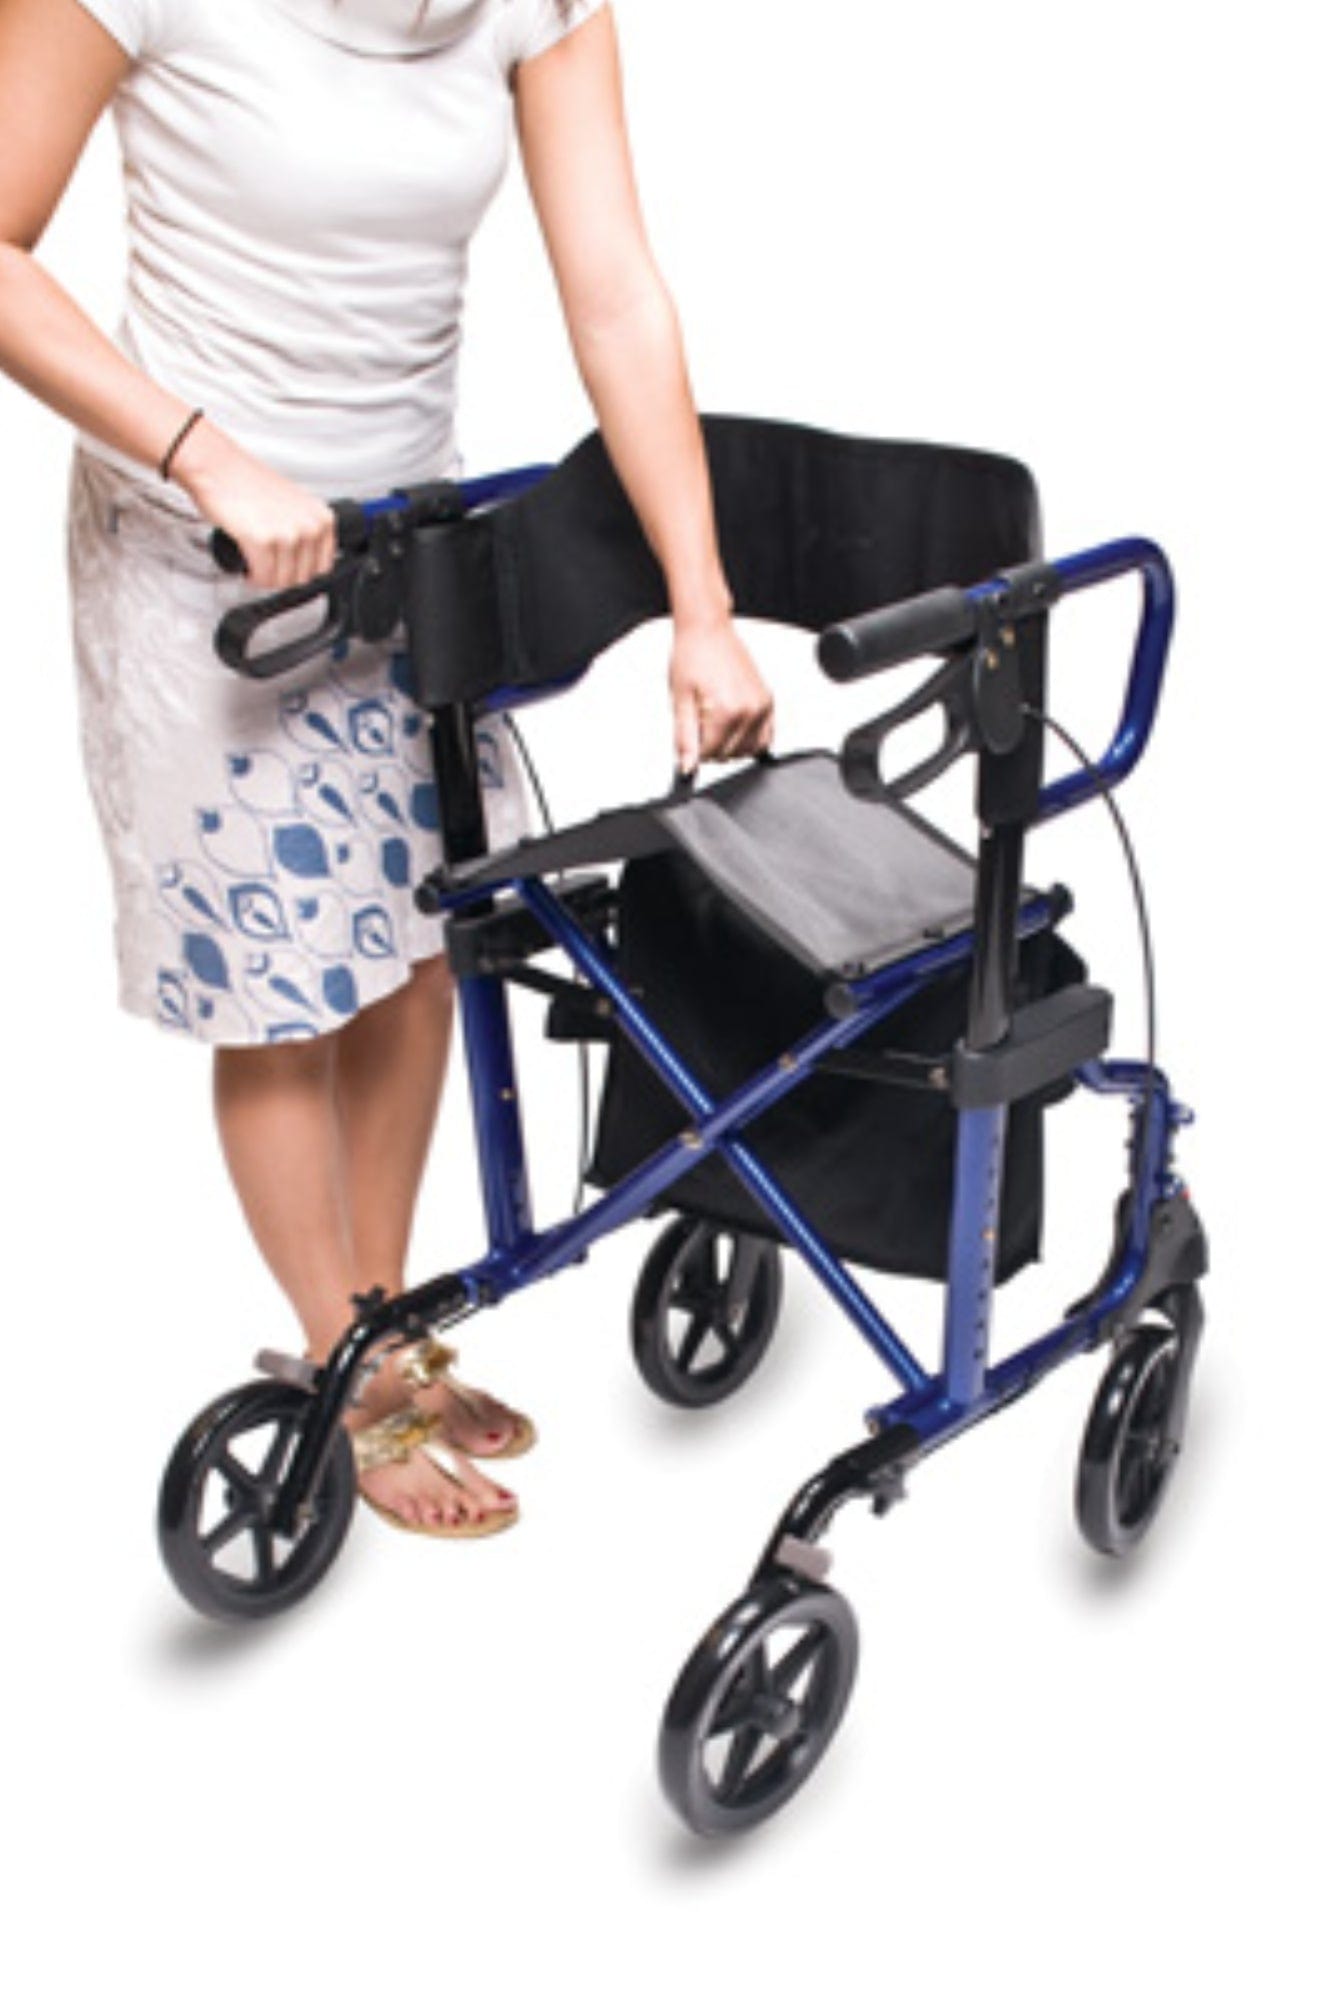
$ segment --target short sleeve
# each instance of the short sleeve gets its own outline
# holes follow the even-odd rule
[[[606,4],[606,0],[508,0],[508,10],[512,17],[509,29],[509,67],[540,55],[582,24]]]
[[[150,52],[154,44],[159,26],[160,0],[77,0],[83,9],[100,23],[132,57],[139,58]]]

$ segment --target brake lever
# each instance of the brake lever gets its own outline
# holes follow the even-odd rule
[[[956,654],[904,702],[851,732],[842,744],[840,763],[844,783],[855,796],[887,803],[901,803],[947,770],[958,757],[976,746],[972,692],[974,652],[966,651]],[[938,749],[896,780],[886,781],[880,772],[880,759],[885,740],[901,726],[937,704],[945,711],[945,735]]]
[[[215,648],[222,661],[233,670],[254,680],[268,680],[285,674],[352,634],[355,627],[355,585],[363,558],[351,555],[341,558],[330,572],[309,582],[233,608],[225,614],[215,633]],[[252,656],[248,650],[256,633],[277,617],[325,597],[327,603],[326,615],[316,628],[265,653]]]

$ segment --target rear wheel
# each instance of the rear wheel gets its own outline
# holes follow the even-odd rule
[[[1100,1384],[1082,1442],[1076,1481],[1076,1512],[1082,1535],[1100,1553],[1123,1557],[1144,1537],[1162,1505],[1180,1455],[1185,1427],[1190,1373],[1199,1333],[1199,1304],[1189,1287],[1185,1298],[1169,1304],[1170,1325],[1144,1322],[1123,1339]]]
[[[761,1361],[776,1327],[782,1292],[781,1260],[777,1246],[764,1238],[682,1216],[662,1232],[647,1257],[634,1294],[631,1331],[635,1363],[649,1387],[664,1400],[680,1407],[697,1408],[721,1401],[742,1385]]]

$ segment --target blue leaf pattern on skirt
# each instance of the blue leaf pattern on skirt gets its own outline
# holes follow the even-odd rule
[[[401,888],[408,886],[410,876],[411,858],[409,846],[402,838],[394,837],[384,841],[381,848],[382,868],[387,881],[394,887]]]
[[[163,899],[174,914],[193,928],[201,919],[220,930],[227,928],[227,919],[217,885],[208,871],[196,864],[174,862],[159,868],[158,883]]]
[[[359,779],[360,800],[366,816],[374,826],[388,820],[399,827],[406,824],[405,810],[394,789],[387,773],[377,770],[366,774]]]
[[[277,829],[273,837],[275,860],[286,872],[304,879],[314,879],[330,875],[330,869],[326,842],[317,829],[305,823],[294,823]]]
[[[358,998],[356,981],[348,967],[340,966],[329,969],[323,977],[322,989],[327,1005],[340,1015],[348,1017],[357,1011]]]
[[[288,1003],[303,1006],[312,1005],[293,982],[281,976],[274,976],[269,982],[272,991]]]
[[[425,831],[437,831],[439,820],[435,788],[432,784],[420,783],[412,788],[410,804],[412,822]]]
[[[177,973],[161,969],[158,975],[158,1018],[163,1025],[189,1030],[191,1023],[188,990],[184,981]]]
[[[71,486],[70,542],[76,664],[91,715],[108,723],[85,744],[85,759],[114,873],[121,1000],[177,1033],[224,1046],[286,1040],[331,1030],[405,981],[412,963],[442,949],[441,926],[413,906],[414,885],[440,858],[430,722],[416,706],[403,629],[384,642],[356,641],[284,683],[244,683],[211,667],[214,624],[233,587],[176,589],[172,580],[199,532],[193,515],[106,464],[79,453]],[[522,789],[497,717],[481,750],[490,828],[513,838],[500,804],[521,819]],[[494,749],[500,750],[505,790],[493,790]],[[135,541],[117,529],[133,515]]]
[[[380,958],[393,956],[395,952],[395,934],[388,912],[381,905],[370,905],[356,912],[353,919],[353,936],[356,950],[365,957]]]
[[[264,941],[286,938],[290,933],[283,906],[277,895],[266,884],[253,882],[233,886],[228,893],[236,929],[248,938]]]
[[[319,976],[301,952],[295,949],[282,949],[278,951],[254,955],[248,959],[245,969],[248,996],[267,1013],[290,1015],[295,1007],[307,1015],[319,1015]]]
[[[390,709],[381,700],[364,700],[351,707],[348,717],[348,728],[350,740],[355,750],[364,755],[384,756],[392,751],[394,744],[394,729]]]
[[[280,702],[280,719],[285,730],[297,743],[310,751],[344,750],[345,743],[334,718],[340,711],[335,703],[320,707],[316,698],[304,693],[285,695]]]
[[[356,815],[345,767],[332,761],[302,765],[298,773],[301,807],[324,823],[344,827],[356,825]]]
[[[188,933],[182,940],[183,955],[188,966],[197,979],[207,986],[225,989],[230,985],[230,975],[224,955],[213,938],[201,933]]]

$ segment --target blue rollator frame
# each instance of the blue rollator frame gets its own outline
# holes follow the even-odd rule
[[[1166,1078],[1138,1063],[1090,1063],[1076,1070],[1077,1081],[1097,1093],[1126,1095],[1145,1122],[1125,1256],[1098,1294],[1063,1323],[992,1370],[987,1365],[1006,1106],[960,1112],[943,1356],[940,1373],[930,1375],[845,1266],[825,1245],[740,1135],[751,1122],[813,1074],[818,1059],[854,1043],[934,978],[973,957],[972,933],[942,943],[850,987],[851,1014],[825,1025],[723,1101],[715,1103],[621,982],[608,957],[543,882],[520,875],[506,883],[582,975],[608,1003],[619,1026],[683,1105],[690,1121],[681,1139],[665,1147],[579,1216],[537,1234],[533,1231],[505,982],[489,975],[461,978],[459,991],[490,1247],[486,1256],[457,1275],[473,1304],[491,1304],[583,1258],[601,1237],[642,1216],[711,1150],[718,1150],[907,1393],[869,1414],[877,1426],[911,1425],[925,1453],[991,1413],[1069,1356],[1094,1346],[1133,1290],[1146,1264],[1154,1209],[1183,1192],[1172,1165],[1172,1137],[1188,1114],[1171,1100]],[[1122,721],[1105,757],[1093,769],[1061,777],[1041,794],[1039,818],[1052,818],[1116,787],[1136,767],[1152,732],[1171,635],[1174,597],[1171,573],[1164,554],[1149,542],[1125,541],[1055,563],[1064,595],[1138,571],[1145,581],[1145,603]],[[1040,897],[1020,908],[1017,935],[1023,939],[1048,925],[1054,913]],[[444,915],[461,914],[497,892],[497,886],[441,897]],[[991,586],[966,595],[990,602]]]
[[[218,1400],[188,1432],[166,1475],[159,1527],[171,1574],[193,1603],[216,1616],[261,1616],[306,1594],[338,1550],[356,1490],[341,1419],[369,1367],[395,1347],[432,1347],[434,1334],[581,1260],[606,1235],[672,1201],[676,1185],[718,1154],[781,1241],[801,1258],[886,1368],[898,1393],[865,1413],[866,1436],[802,1485],[777,1522],[747,1587],[692,1652],[665,1711],[661,1773],[670,1802],[699,1833],[737,1832],[776,1811],[809,1776],[841,1719],[856,1668],[855,1620],[826,1579],[831,1557],[821,1544],[841,1507],[857,1499],[886,1512],[919,1460],[1017,1397],[1066,1360],[1110,1342],[1114,1349],[1081,1450],[1077,1495],[1081,1529],[1106,1554],[1123,1554],[1139,1540],[1160,1504],[1180,1446],[1202,1316],[1198,1288],[1207,1261],[1203,1233],[1173,1164],[1174,1136],[1189,1118],[1154,1062],[1108,1060],[1109,996],[1087,985],[1015,1013],[1007,974],[1020,945],[1055,925],[1057,900],[1020,888],[1023,832],[1115,790],[1139,763],[1154,726],[1173,625],[1174,589],[1167,559],[1150,541],[1128,540],[874,609],[825,630],[819,656],[834,678],[851,679],[928,653],[944,663],[926,690],[848,740],[842,767],[851,791],[895,805],[965,750],[1016,770],[1029,705],[1014,663],[1060,599],[1133,574],[1143,581],[1143,604],[1121,721],[1103,758],[1043,786],[1038,763],[1025,806],[998,812],[984,790],[973,922],[880,964],[853,964],[828,984],[824,1017],[745,1080],[715,1095],[627,981],[607,932],[563,879],[562,840],[524,842],[495,862],[486,856],[472,732],[477,715],[562,691],[586,668],[431,704],[447,864],[419,893],[455,934],[464,923],[528,922],[527,959],[552,946],[565,955],[587,1000],[647,1065],[683,1111],[683,1126],[574,1216],[537,1230],[532,1213],[509,1011],[508,974],[477,953],[456,965],[488,1244],[479,1260],[395,1299],[371,1293],[325,1366],[271,1354],[259,1358],[265,1379]],[[755,1122],[910,1002],[956,971],[972,980],[967,1033],[933,1078],[957,1116],[941,1357],[933,1369],[917,1356],[750,1143]],[[1130,1167],[1109,1264],[1089,1294],[1039,1337],[993,1363],[991,1337],[1010,1107],[1031,1093],[1061,1085],[1126,1099],[1131,1117]],[[404,563],[412,643],[415,639],[414,539],[510,503],[548,478],[540,466],[456,488],[426,489],[339,511],[345,559],[331,580],[323,641],[359,617],[357,591],[370,563],[383,578]],[[946,712],[946,748],[896,785],[875,775],[884,738],[934,699]],[[234,667],[262,675],[294,665],[294,647],[253,660],[248,649],[266,620],[312,590],[245,607],[221,649]],[[236,1525],[201,1528],[202,1490],[226,1453]],[[230,1440],[267,1423],[276,1439],[250,1489],[242,1482]],[[216,1558],[238,1535],[256,1545],[256,1572],[240,1580],[222,1575]],[[730,1324],[738,1330],[761,1268],[757,1255],[733,1272]],[[728,1284],[701,1263],[697,1283]]]

